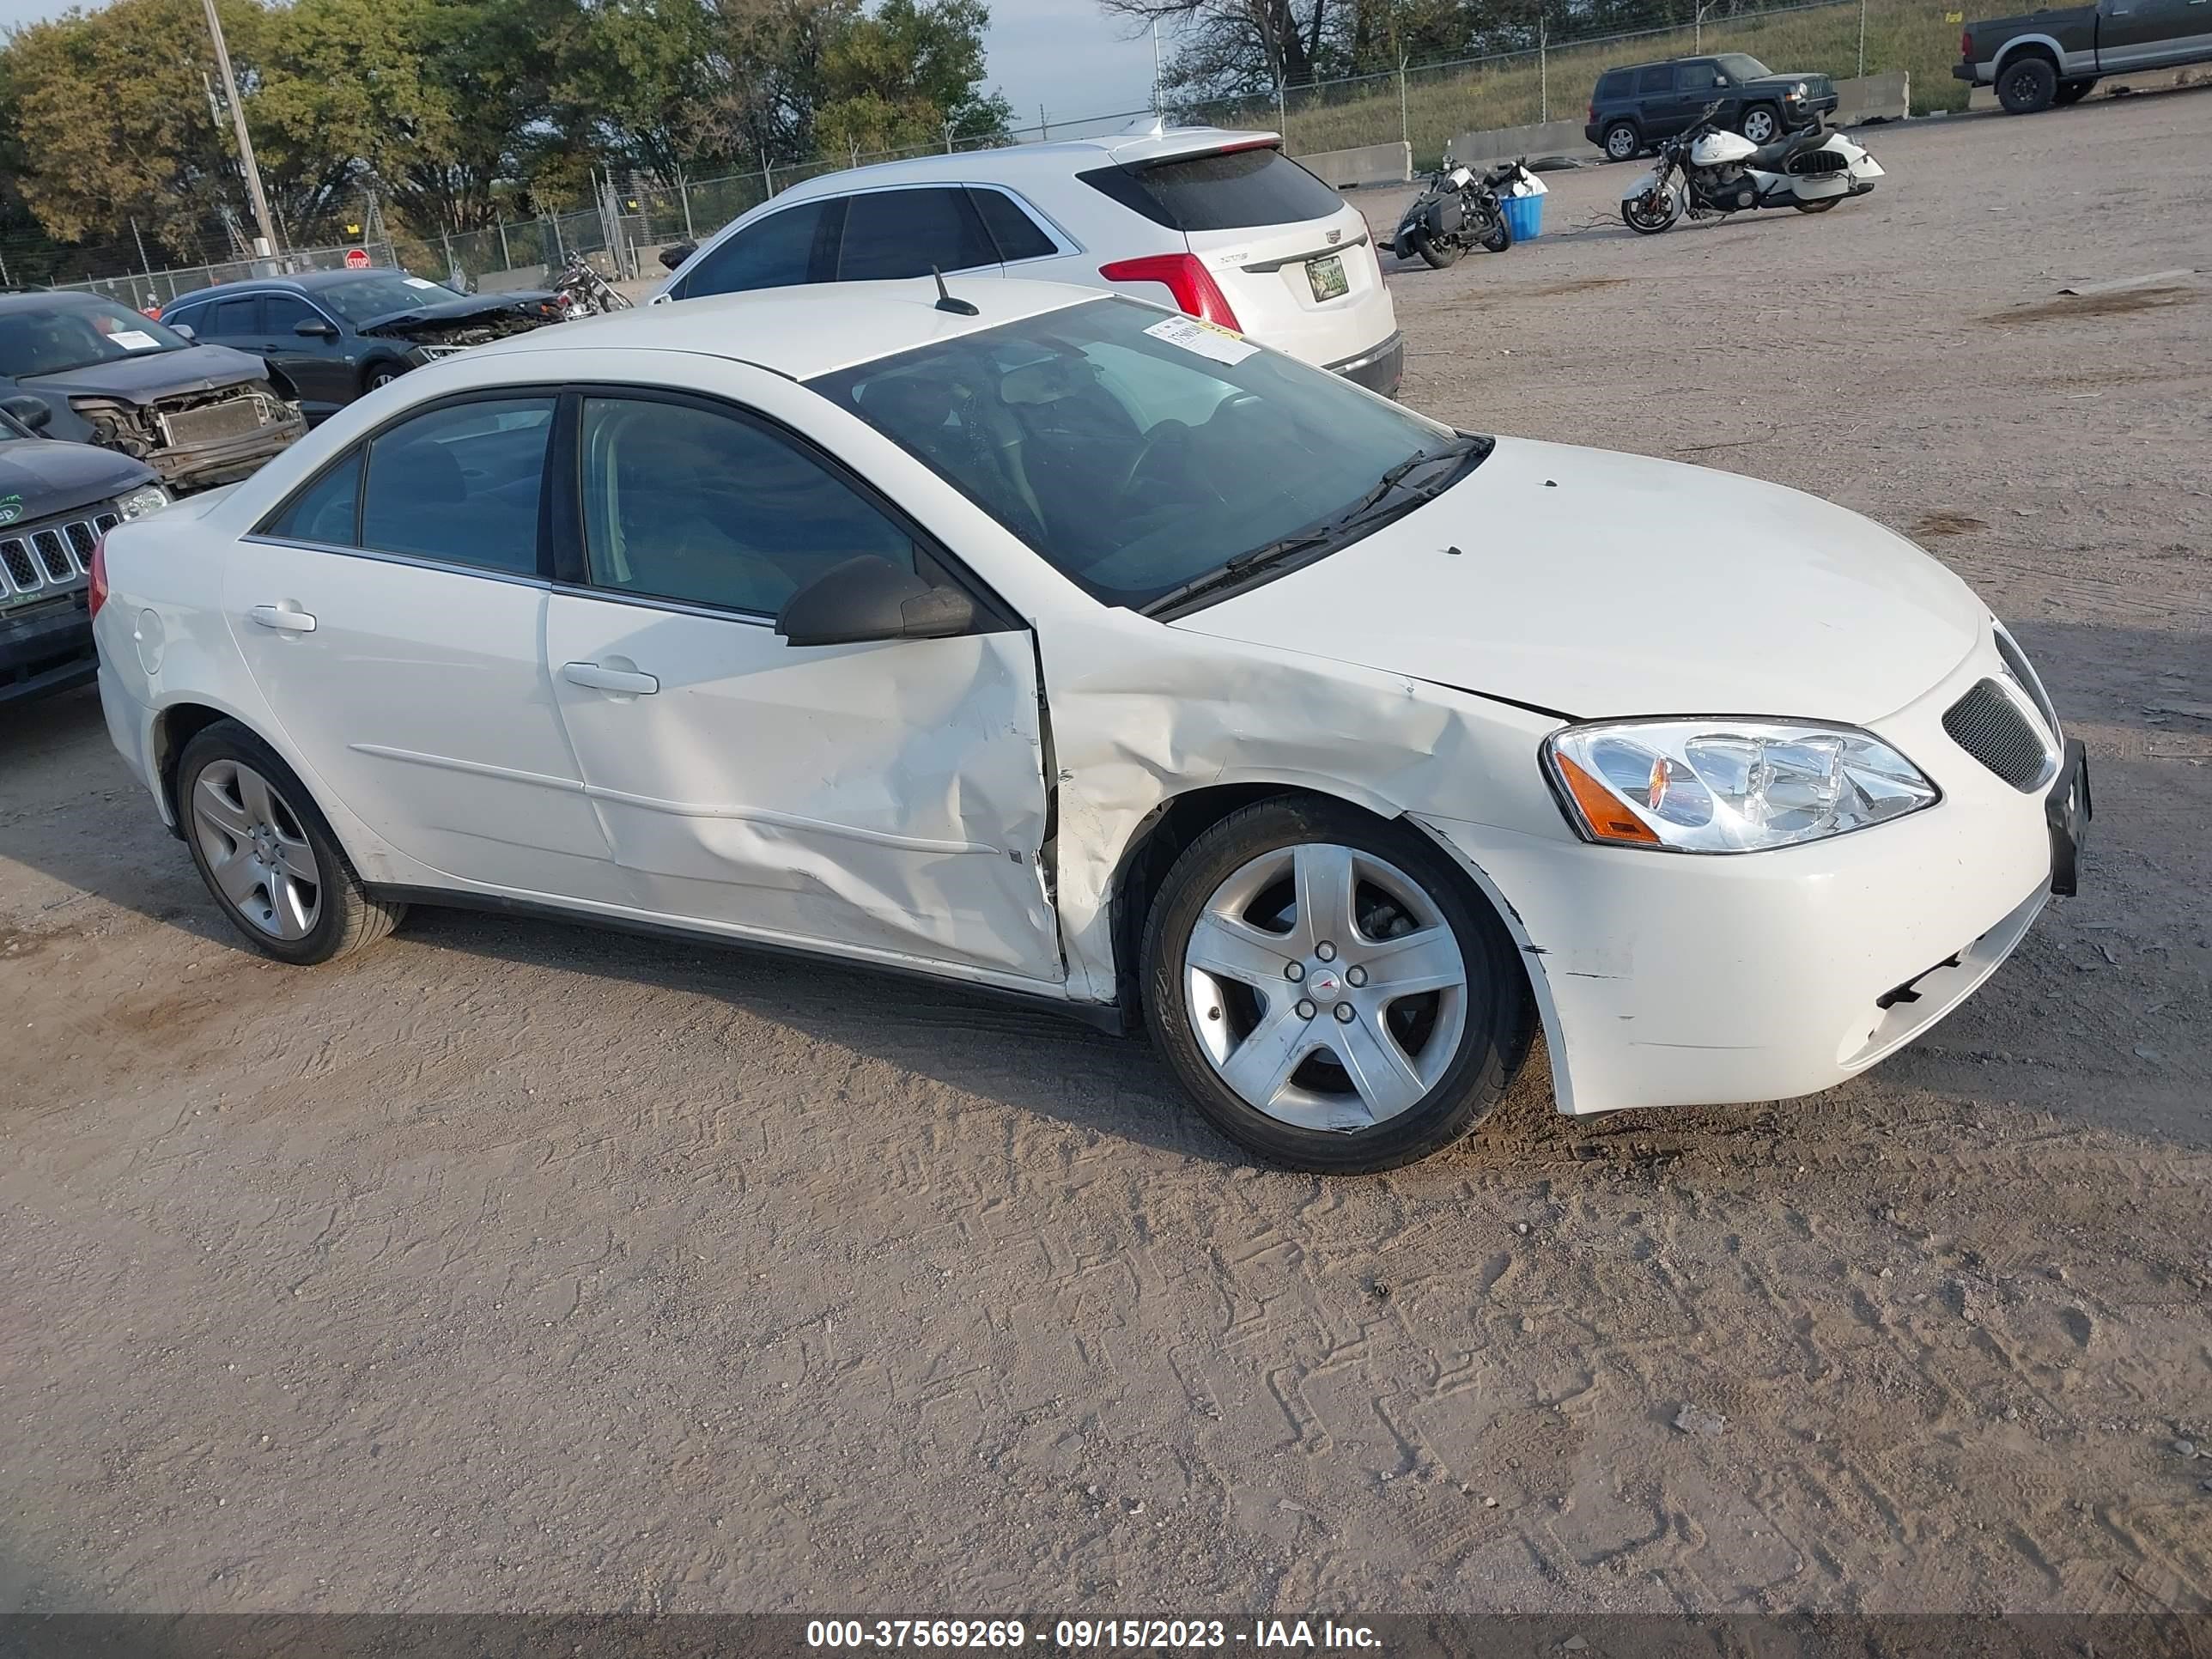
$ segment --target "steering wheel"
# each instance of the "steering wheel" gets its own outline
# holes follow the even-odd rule
[[[1171,445],[1187,444],[1198,430],[1179,420],[1169,419],[1154,423],[1139,441],[1115,493],[1117,501],[1126,497],[1142,477],[1156,455]],[[1208,424],[1225,412],[1261,406],[1261,399],[1254,393],[1239,391],[1223,400],[1208,418]],[[1216,500],[1222,499],[1215,490]]]

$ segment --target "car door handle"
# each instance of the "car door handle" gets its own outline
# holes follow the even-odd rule
[[[562,666],[562,677],[573,684],[620,694],[638,696],[656,694],[660,690],[658,678],[646,673],[608,668],[589,662],[568,662]]]
[[[317,624],[315,617],[289,605],[264,604],[253,606],[249,614],[255,623],[264,627],[282,631],[304,633],[315,631]]]

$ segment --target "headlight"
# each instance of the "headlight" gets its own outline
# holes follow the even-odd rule
[[[157,484],[149,484],[131,491],[118,500],[115,505],[117,515],[121,521],[128,522],[156,512],[170,503],[171,499],[165,489]]]
[[[1793,100],[1802,101],[1808,96],[1809,91],[1808,84],[1805,82],[1799,82],[1793,88],[1790,95]]]
[[[1790,721],[1705,719],[1604,722],[1565,728],[1546,740],[1543,758],[1571,823],[1587,841],[1689,853],[1746,853],[1819,840],[1902,817],[1939,799],[1938,790],[1911,762],[1878,738],[1854,728]]]

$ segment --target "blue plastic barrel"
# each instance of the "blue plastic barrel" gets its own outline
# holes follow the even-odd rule
[[[1540,234],[1545,195],[1533,195],[1504,198],[1501,204],[1508,226],[1516,242],[1532,240]]]

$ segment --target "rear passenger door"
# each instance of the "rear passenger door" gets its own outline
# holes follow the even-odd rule
[[[259,297],[253,295],[222,298],[202,307],[192,323],[200,343],[222,344],[248,351],[255,351],[259,337]]]
[[[1637,71],[1636,100],[1646,137],[1668,137],[1684,131],[1689,123],[1680,117],[1675,90],[1675,64],[1665,64],[1644,66]]]
[[[870,191],[847,198],[835,279],[841,282],[909,278],[939,273],[997,276],[1002,274],[996,246],[968,191],[956,185]]]
[[[440,876],[506,891],[618,902],[626,893],[566,738],[542,659],[547,584],[541,569],[540,503],[556,396],[521,387],[447,401],[410,414],[336,461],[224,556],[225,608],[232,635],[273,716],[320,784],[398,851]]]

